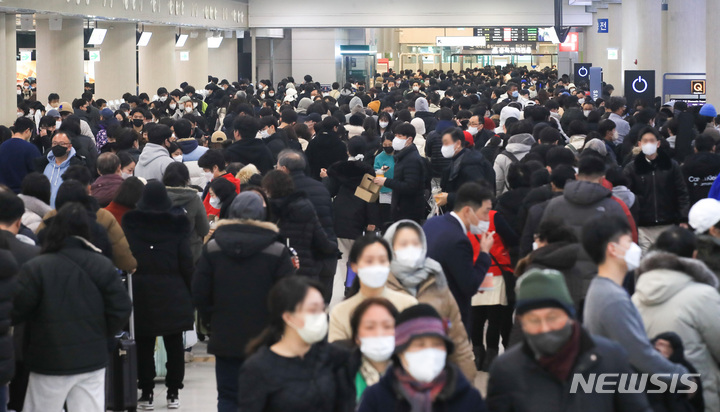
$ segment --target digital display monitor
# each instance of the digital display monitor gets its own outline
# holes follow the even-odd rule
[[[479,27],[474,29],[474,35],[480,37],[485,37],[486,42],[491,43],[514,42],[535,42],[540,41],[538,35],[538,27]]]

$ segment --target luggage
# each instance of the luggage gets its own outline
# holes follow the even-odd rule
[[[130,317],[129,326],[129,333],[124,331],[116,338],[115,346],[111,354],[109,364],[106,370],[106,410],[113,411],[128,411],[132,412],[136,411],[138,395],[137,392],[137,381],[138,377],[137,366],[137,350],[136,343],[134,339],[134,310]],[[128,273],[126,282],[131,300],[132,300],[132,275]]]

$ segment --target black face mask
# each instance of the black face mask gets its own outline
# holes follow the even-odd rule
[[[62,157],[66,155],[68,151],[68,148],[60,145],[54,145],[56,146],[52,146],[51,150],[53,154],[56,158]]]
[[[133,119],[132,122],[135,127],[142,127],[144,123],[144,120],[142,119]]]
[[[389,147],[383,147],[384,152],[388,154],[391,154],[393,152],[393,148],[391,146]]]

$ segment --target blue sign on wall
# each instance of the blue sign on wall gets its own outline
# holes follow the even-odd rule
[[[598,19],[598,33],[607,33],[609,32],[608,27],[609,29],[609,19]]]

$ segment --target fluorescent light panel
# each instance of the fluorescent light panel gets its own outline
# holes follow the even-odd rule
[[[176,43],[176,47],[180,48],[184,46],[189,36],[186,34],[180,34],[178,38]]]
[[[107,33],[107,29],[98,28],[94,28],[88,41],[89,46],[90,45],[100,45],[102,44]]]
[[[147,46],[149,42],[152,35],[152,32],[143,32],[140,37],[139,42],[138,40],[137,46],[142,47]]]
[[[224,37],[209,37],[207,40],[208,44],[208,48],[219,48],[222,42],[223,38]]]

